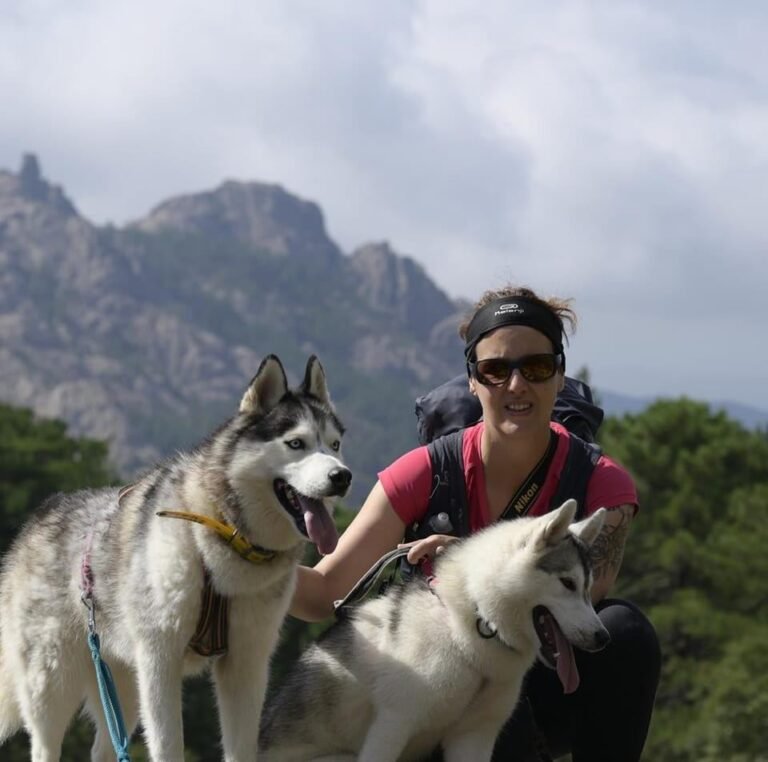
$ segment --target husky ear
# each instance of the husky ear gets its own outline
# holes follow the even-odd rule
[[[549,546],[555,545],[562,541],[567,535],[571,523],[576,513],[577,505],[575,500],[569,499],[557,509],[545,515],[542,519],[545,523],[539,539],[542,544]]]
[[[602,529],[607,513],[606,508],[601,508],[587,518],[570,526],[570,531],[588,546],[592,545]]]
[[[284,369],[279,359],[274,355],[268,355],[262,362],[257,372],[243,396],[239,409],[240,413],[254,414],[252,413],[265,414],[275,407],[287,391],[287,381]]]
[[[326,382],[325,372],[317,357],[313,355],[308,358],[304,379],[300,390],[314,396],[324,403],[330,405],[331,401]]]

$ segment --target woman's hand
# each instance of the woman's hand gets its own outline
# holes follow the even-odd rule
[[[454,536],[435,534],[423,539],[408,543],[402,543],[398,545],[398,548],[410,547],[407,557],[408,562],[415,565],[426,558],[432,559],[444,550],[448,543],[460,539]]]

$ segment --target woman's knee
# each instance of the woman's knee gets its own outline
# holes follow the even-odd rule
[[[652,675],[658,675],[661,667],[661,651],[658,636],[651,622],[637,606],[629,601],[618,599],[604,599],[596,607],[599,616],[612,638],[606,649],[606,654],[620,659],[627,666],[634,665],[637,669]]]

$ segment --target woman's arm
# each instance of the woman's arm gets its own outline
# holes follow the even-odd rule
[[[608,595],[616,581],[623,557],[626,540],[631,522],[637,509],[634,505],[625,504],[617,506],[609,507],[607,515],[600,533],[591,547],[590,554],[592,560],[594,577],[591,594],[593,603],[596,603]]]
[[[290,614],[305,621],[318,621],[328,617],[333,613],[333,602],[344,597],[369,568],[383,555],[396,547],[403,537],[406,526],[395,512],[381,484],[377,482],[358,513],[347,529],[342,535],[334,552],[322,558],[314,568],[300,566],[296,589],[290,609]]]

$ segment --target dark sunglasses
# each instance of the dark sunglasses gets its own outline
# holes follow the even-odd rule
[[[563,354],[543,353],[527,355],[515,360],[511,360],[504,358],[490,358],[468,362],[469,374],[483,385],[492,386],[499,386],[508,382],[515,369],[518,369],[525,380],[535,383],[543,382],[551,379],[563,365]]]

